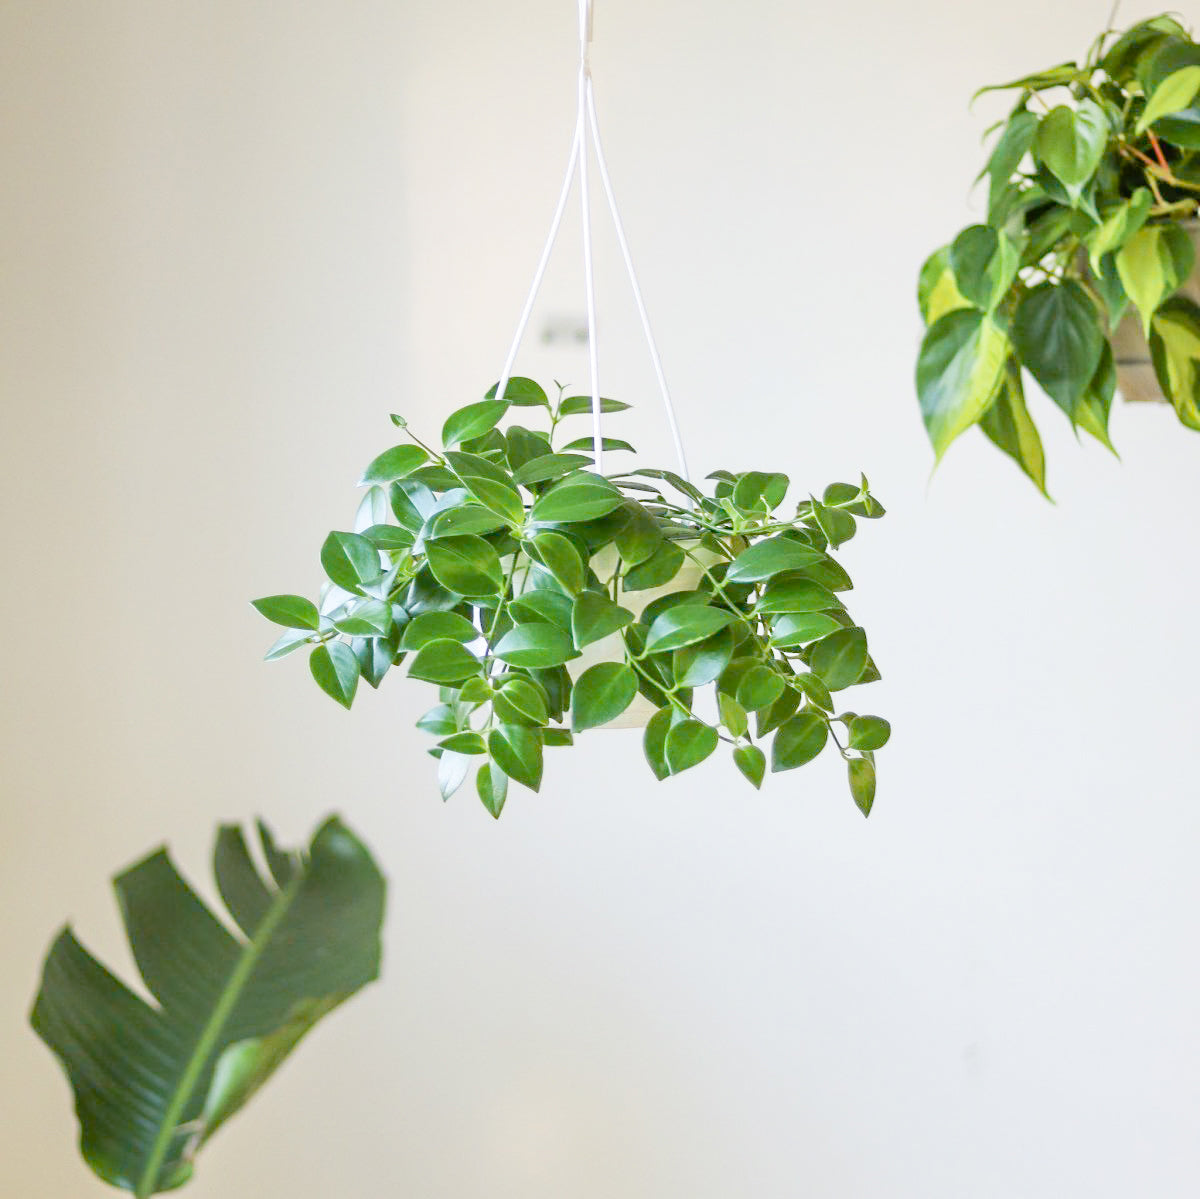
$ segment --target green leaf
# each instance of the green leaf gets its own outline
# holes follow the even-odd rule
[[[631,624],[634,619],[633,613],[615,603],[602,593],[595,591],[584,591],[579,594],[574,603],[571,615],[571,627],[575,647],[581,650],[587,645],[597,641]]]
[[[534,504],[531,514],[533,521],[548,523],[578,523],[606,515],[623,502],[623,496],[613,483],[602,476],[581,472],[559,481]]]
[[[1118,205],[1106,218],[1101,225],[1088,233],[1084,240],[1089,252],[1089,259],[1093,273],[1100,276],[1103,270],[1101,261],[1105,254],[1116,251],[1144,226],[1154,200],[1148,188],[1138,187],[1131,197]]]
[[[676,543],[660,542],[659,548],[647,558],[626,571],[622,579],[622,586],[625,591],[633,592],[650,589],[666,585],[677,575],[683,565],[685,556],[683,551]]]
[[[346,591],[361,594],[362,587],[373,583],[379,579],[382,573],[379,553],[371,542],[358,534],[337,531],[331,532],[323,544],[320,557],[322,566],[330,580]]]
[[[318,610],[310,600],[296,595],[276,595],[251,601],[254,608],[262,615],[272,622],[285,627],[295,629],[318,630],[320,621]]]
[[[270,648],[264,656],[264,660],[269,661],[277,660],[298,649],[302,646],[310,643],[310,634],[302,630],[294,629],[288,629]]]
[[[507,797],[508,777],[493,763],[486,763],[477,771],[476,784],[478,794],[485,807],[494,818],[498,819],[503,809]]]
[[[700,604],[679,604],[664,612],[655,619],[648,631],[645,649],[646,653],[660,653],[681,648],[705,640],[737,619],[732,612]]]
[[[540,731],[518,724],[503,724],[491,731],[488,737],[488,748],[493,761],[508,777],[528,787],[535,792],[539,790],[543,774],[543,749]]]
[[[1068,415],[1073,418],[1078,400],[1096,372],[1105,342],[1098,311],[1081,284],[1071,278],[1060,282],[1039,284],[1024,296],[1016,312],[1012,328],[1013,343],[1020,358],[1042,387]]]
[[[1010,180],[1031,148],[1038,127],[1038,118],[1026,109],[1021,108],[1010,116],[1000,137],[997,141],[983,173],[990,175],[988,212],[990,220],[1003,190]]]
[[[579,553],[572,542],[560,533],[547,531],[537,534],[529,544],[532,550],[531,556],[543,565],[569,595],[575,596],[583,587],[585,579],[585,565]]]
[[[1116,266],[1124,289],[1139,311],[1145,335],[1149,338],[1152,318],[1164,301],[1173,294],[1192,271],[1195,253],[1191,240],[1183,229],[1174,224],[1155,224],[1144,227],[1129,240],[1116,255]]]
[[[758,711],[770,708],[783,694],[785,687],[784,681],[774,669],[762,663],[757,663],[749,668],[742,676],[737,685],[736,694],[737,702],[748,711]]]
[[[503,399],[510,401],[514,406],[547,406],[549,402],[544,389],[532,379],[518,376],[509,379],[505,387]],[[485,399],[495,399],[499,381],[487,391]]]
[[[762,750],[753,745],[742,745],[735,748],[732,755],[734,763],[743,776],[757,789],[761,789],[766,769],[766,759]]]
[[[856,523],[853,516],[842,509],[828,507],[814,499],[810,501],[810,512],[830,547],[835,549],[855,535]]]
[[[419,613],[405,626],[399,648],[405,651],[418,651],[431,642],[437,640],[449,639],[464,644],[469,643],[481,637],[480,631],[466,618],[454,612],[442,611],[432,611]]]
[[[466,406],[452,413],[443,426],[442,435],[443,445],[448,448],[486,433],[495,426],[504,415],[510,406],[508,402],[503,400],[484,400]]]
[[[947,312],[970,307],[970,303],[958,289],[950,263],[950,246],[943,246],[933,253],[922,266],[918,281],[918,304],[923,321],[927,326],[931,325]]]
[[[873,762],[866,758],[851,758],[848,762],[848,774],[851,793],[855,803],[864,816],[869,816],[874,802],[876,786],[876,772]]]
[[[1015,278],[1020,256],[1017,247],[1006,234],[986,225],[973,225],[962,231],[950,247],[949,262],[957,288],[963,296],[979,309],[991,312],[1007,293]]]
[[[817,675],[810,673],[800,673],[793,678],[792,685],[800,689],[810,702],[828,712],[833,712],[834,704],[828,688],[825,684]]]
[[[737,584],[752,583],[766,580],[786,571],[802,569],[821,559],[823,554],[811,546],[790,537],[778,536],[753,544],[741,552],[728,567],[725,578],[726,583]]]
[[[819,611],[839,607],[839,601],[834,593],[811,579],[793,577],[772,580],[764,590],[756,606],[756,611],[762,615]]]
[[[625,518],[615,532],[614,542],[621,559],[629,567],[634,567],[647,561],[664,548],[664,538],[657,524],[640,504],[627,503],[623,513]]]
[[[795,713],[800,703],[800,694],[788,686],[770,708],[759,711],[756,716],[756,734],[760,739],[779,727]]]
[[[435,707],[426,712],[417,722],[416,727],[435,736],[441,737],[451,735],[458,729],[454,708],[448,704],[443,704]]]
[[[422,447],[409,444],[401,444],[385,451],[379,455],[368,465],[359,481],[360,486],[375,484],[385,484],[405,477],[429,460],[429,455]]]
[[[917,388],[925,425],[939,461],[954,439],[983,416],[1002,384],[1005,364],[1010,348],[1007,336],[991,318],[976,310],[961,309],[944,315],[929,328],[922,343],[917,368]]]
[[[464,783],[473,763],[470,755],[459,754],[452,751],[440,750],[433,751],[438,757],[437,782],[440,794],[444,801],[448,800]]]
[[[439,537],[426,542],[426,553],[429,566],[436,580],[449,591],[462,596],[486,596],[498,594],[503,587],[504,577],[497,552],[478,535],[464,534],[456,536]]]
[[[572,415],[579,415],[591,413],[593,401],[591,396],[576,395],[564,398],[559,409],[559,416],[564,417]],[[632,406],[627,403],[601,397],[600,401],[602,413],[611,414],[627,410]]]
[[[1147,101],[1146,106],[1135,127],[1136,134],[1144,133],[1155,121],[1189,107],[1200,92],[1200,65],[1189,65],[1166,76],[1154,89]]]
[[[333,620],[334,626],[338,631],[352,636],[365,637],[384,637],[391,631],[392,617],[390,605],[380,600],[365,600],[348,606],[344,615]]]
[[[718,692],[718,703],[722,723],[732,736],[739,738],[745,736],[748,730],[748,716],[746,711],[736,699],[724,692]]]
[[[521,724],[540,728],[549,718],[545,694],[537,684],[523,678],[512,678],[503,685],[493,698],[495,714],[503,724]]]
[[[482,506],[514,528],[518,528],[523,524],[525,517],[525,509],[520,494],[509,483],[478,476],[467,476],[464,481],[468,489]]]
[[[863,751],[873,751],[882,748],[890,738],[891,727],[888,721],[877,716],[862,715],[853,717],[849,725],[849,748]]]
[[[427,541],[449,537],[490,534],[502,528],[505,523],[503,519],[476,502],[459,500],[452,497],[452,506],[440,508],[432,515],[424,534]]]
[[[309,660],[311,674],[321,689],[347,709],[351,707],[360,674],[359,664],[351,648],[338,640],[314,647]]]
[[[113,880],[130,946],[153,1005],[133,992],[81,946],[68,926],[57,936],[47,956],[30,1023],[60,1061],[73,1087],[83,1157],[101,1180],[144,1197],[177,1187],[192,1177],[195,1153],[222,1123],[241,1108],[320,1018],[378,976],[385,882],[364,846],[338,820],[329,820],[315,834],[306,857],[279,852],[265,827],[259,833],[276,878],[265,878],[253,862],[242,833],[234,825],[220,828],[213,857],[217,886],[241,934],[236,936],[197,896],[161,849]]]
[[[563,630],[553,625],[541,623],[518,624],[502,637],[494,649],[495,656],[513,666],[524,668],[546,668],[562,664],[575,655],[570,639]]]
[[[555,479],[584,470],[592,465],[592,459],[586,455],[562,453],[546,453],[533,458],[514,471],[513,480],[518,484],[527,486],[532,484]]]
[[[1156,375],[1164,394],[1173,404],[1181,422],[1192,429],[1200,429],[1200,308],[1193,301],[1181,296],[1167,300],[1159,309],[1152,322],[1150,345]]]
[[[1115,450],[1109,438],[1108,425],[1110,411],[1116,388],[1117,379],[1114,356],[1110,344],[1106,341],[1102,351],[1100,363],[1095,374],[1077,405],[1074,416],[1075,423],[1096,438],[1115,455]]]
[[[806,644],[833,632],[842,627],[839,621],[822,612],[810,612],[806,613],[788,613],[775,616],[770,622],[770,643],[777,648],[790,648]]]
[[[401,526],[383,523],[370,526],[362,530],[361,535],[371,542],[377,550],[390,551],[402,551],[410,549],[415,541],[414,534],[409,530]]]
[[[517,623],[547,623],[567,631],[571,629],[572,599],[556,590],[534,589],[520,594],[509,603],[508,611]]]
[[[480,672],[481,664],[460,641],[449,638],[440,638],[425,643],[413,659],[408,672],[410,677],[440,684],[458,683]]]
[[[715,729],[698,720],[689,718],[680,721],[672,726],[666,735],[665,748],[666,761],[672,774],[678,774],[698,764],[711,755],[718,743],[718,736]]]
[[[636,452],[634,446],[625,440],[607,437],[603,437],[601,447],[604,452]],[[568,452],[582,451],[586,453],[594,451],[594,440],[591,436],[577,439],[562,447],[563,451]]]
[[[1200,150],[1200,105],[1195,104],[1166,117],[1160,118],[1156,123],[1156,131],[1159,137],[1178,147],[1189,150]]]
[[[449,752],[471,756],[483,755],[486,751],[484,739],[480,733],[472,731],[464,731],[452,735],[439,742],[440,748]]]
[[[828,725],[822,717],[813,711],[805,711],[785,721],[778,729],[773,740],[771,768],[774,773],[796,768],[817,757],[825,745],[828,737]]]
[[[572,727],[576,733],[605,724],[617,717],[629,707],[637,693],[637,680],[633,670],[623,662],[603,662],[589,668],[575,682],[572,693]]]
[[[733,631],[726,627],[708,639],[674,651],[672,665],[676,686],[683,688],[693,688],[705,686],[718,678],[732,659],[734,647]]]
[[[812,649],[810,667],[822,680],[831,691],[841,690],[857,682],[867,666],[867,644],[865,631],[858,627],[850,627],[835,632],[815,643]]]
[[[667,736],[672,726],[673,720],[672,710],[668,705],[657,711],[648,721],[643,736],[643,753],[657,780],[662,781],[670,775],[671,769],[667,762],[665,749]]]
[[[1053,109],[1040,121],[1034,141],[1034,154],[1067,189],[1073,198],[1079,195],[1083,184],[1089,180],[1099,165],[1110,133],[1110,125],[1103,109],[1091,99],[1084,99],[1076,111],[1063,104]]]
[[[1045,496],[1049,498],[1045,485],[1045,458],[1040,436],[1027,410],[1019,365],[1011,358],[1006,369],[1004,385],[992,406],[984,415],[980,422],[982,430],[995,445],[1015,460]]]
[[[973,94],[972,101],[989,91],[1018,89],[1029,90],[1039,90],[1050,87],[1069,84],[1089,75],[1090,71],[1082,70],[1073,62],[1067,62],[1038,73],[1026,76],[1006,83],[982,87]]]
[[[486,702],[492,698],[493,689],[489,680],[482,675],[475,675],[465,680],[458,691],[457,700],[460,704],[469,705],[480,704]]]

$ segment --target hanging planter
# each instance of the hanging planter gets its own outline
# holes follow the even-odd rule
[[[702,489],[690,477],[675,415],[605,164],[588,61],[590,6],[581,0],[581,55],[576,126],[558,206],[499,381],[483,398],[449,415],[436,450],[410,432],[405,417],[392,416],[410,440],[385,450],[368,465],[360,482],[367,490],[353,531],[333,531],[320,552],[328,580],[317,603],[292,594],[253,601],[262,615],[288,629],[266,656],[276,658],[308,645],[312,676],[324,691],[349,709],[362,679],[373,687],[402,662],[409,678],[439,687],[439,702],[417,723],[436,739],[439,790],[449,798],[473,771],[484,807],[499,817],[511,779],[536,791],[542,785],[544,748],[571,745],[575,734],[598,727],[639,726],[647,761],[659,781],[699,764],[725,742],[742,776],[759,788],[769,765],[776,772],[800,767],[832,743],[846,761],[852,797],[866,815],[876,794],[874,752],[887,742],[890,726],[881,718],[838,709],[835,693],[878,678],[865,635],[839,598],[853,584],[831,553],[856,532],[856,519],[884,514],[864,480],[788,501],[789,479],[780,473],[715,471]],[[628,442],[604,436],[602,420],[630,406],[600,396],[588,183],[589,141],[631,282],[680,467],[605,471],[605,455],[633,452]],[[581,198],[591,394],[554,396],[512,371],[576,175]],[[591,437],[571,438],[574,420],[591,415]]]
[[[929,258],[920,272],[919,303],[927,328],[917,365],[917,387],[925,424],[939,461],[954,438],[976,423],[1045,493],[1045,466],[1041,439],[1025,405],[1024,372],[1028,372],[1072,422],[1111,449],[1107,423],[1116,389],[1128,400],[1167,399],[1185,426],[1200,430],[1200,283],[1195,276],[1200,180],[1200,47],[1174,18],[1163,16],[1135,25],[1110,43],[1110,31],[1098,37],[1083,65],[1063,64],[998,87],[1019,91],[1019,100],[1000,130],[982,176],[988,179],[987,221],[967,228]]]

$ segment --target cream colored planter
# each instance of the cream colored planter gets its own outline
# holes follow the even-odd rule
[[[1118,388],[1125,401],[1162,402],[1166,399],[1156,377],[1148,344],[1142,330],[1138,314],[1131,309],[1122,320],[1111,338],[1116,367]],[[1200,304],[1200,221],[1189,221],[1182,224],[1197,251],[1197,267],[1178,293]]]

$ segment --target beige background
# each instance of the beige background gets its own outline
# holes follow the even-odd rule
[[[0,473],[4,648],[0,903],[0,1172],[4,1193],[37,1199],[101,1193],[75,1159],[68,1091],[24,1023],[43,947],[64,917],[109,958],[124,962],[106,875],[165,838],[201,880],[213,823],[263,813],[292,841],[336,807],[371,841],[393,881],[386,980],[328,1022],[251,1109],[212,1144],[189,1193],[197,1199],[411,1195],[429,1199],[730,1199],[1119,1199],[1192,1195],[1197,1174],[1196,861],[1200,819],[1195,773],[1197,439],[1163,410],[1118,410],[1112,424],[1125,465],[1074,439],[1040,396],[1054,508],[975,434],[956,447],[935,479],[912,393],[915,272],[924,255],[977,213],[978,134],[1003,105],[966,106],[973,87],[1081,54],[1109,6],[1084,0],[840,5],[599,0],[595,70],[612,166],[698,474],[719,466],[788,469],[805,490],[865,470],[891,513],[846,549],[884,680],[869,701],[895,723],[873,819],[860,820],[833,759],[749,792],[724,760],[657,788],[641,763],[635,733],[595,733],[551,764],[542,796],[515,793],[499,825],[465,792],[443,807],[414,721],[427,696],[392,679],[348,716],[316,691],[300,658],[261,665],[271,633],[246,600],[272,591],[316,589],[320,539],[352,518],[356,472],[390,439],[393,409],[429,431],[496,377],[553,202],[571,125],[575,6],[568,1],[1,0],[0,7]],[[625,427],[649,457],[665,460],[668,444],[608,233],[600,237],[604,390],[640,402]],[[572,224],[537,321],[579,313],[578,236]],[[582,361],[536,349],[520,369],[583,381]]]

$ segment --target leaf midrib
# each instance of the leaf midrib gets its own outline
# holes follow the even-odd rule
[[[303,878],[300,873],[277,894],[252,937],[247,943],[194,1047],[168,1105],[135,1191],[136,1199],[146,1199],[155,1193],[155,1184],[172,1141],[177,1133],[180,1119],[213,1050],[265,948],[295,899]]]

